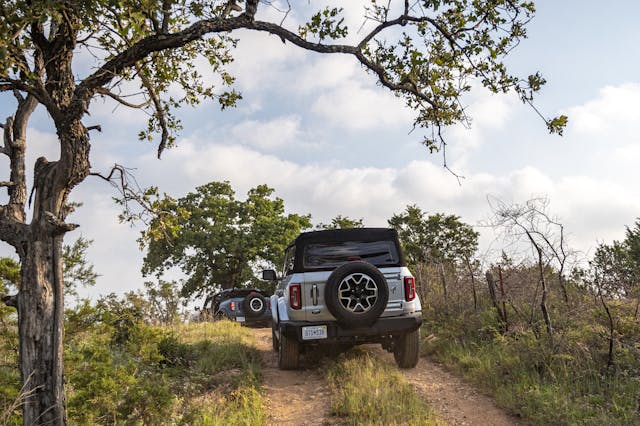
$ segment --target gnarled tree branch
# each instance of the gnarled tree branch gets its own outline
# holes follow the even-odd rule
[[[109,89],[101,87],[101,88],[96,89],[96,93],[102,95],[107,96],[113,99],[119,103],[127,107],[135,109],[139,109],[144,108],[150,105],[151,101],[149,100],[139,104],[134,104],[127,101],[122,97],[110,91]]]

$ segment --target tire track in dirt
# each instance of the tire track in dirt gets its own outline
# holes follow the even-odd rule
[[[528,424],[520,419],[508,414],[498,407],[492,399],[484,395],[460,378],[448,372],[438,365],[421,357],[415,368],[406,370],[399,369],[407,381],[412,384],[420,396],[446,421],[453,425],[468,426],[523,426]],[[378,346],[371,346],[367,348],[377,356],[395,365],[393,355],[383,350]]]
[[[263,361],[262,370],[264,393],[267,405],[268,425],[308,426],[329,425],[339,424],[330,414],[330,392],[324,378],[319,371],[303,364],[300,371],[282,371],[277,368],[277,353],[272,350],[271,328],[254,329],[257,347],[261,352]]]
[[[317,359],[302,359],[301,370],[293,371],[282,371],[277,368],[277,353],[272,350],[271,332],[269,328],[253,329],[256,340],[256,346],[261,351],[263,362],[262,370],[264,394],[267,406],[268,425],[304,425],[309,426],[341,424],[340,420],[330,415],[330,392],[322,373],[312,366],[317,365]],[[528,424],[517,417],[511,416],[496,406],[495,402],[464,381],[433,362],[421,358],[415,369],[399,370],[407,381],[413,385],[417,392],[447,424],[463,426],[524,426]],[[393,355],[384,350],[378,345],[367,345],[366,349],[378,357],[395,366]]]

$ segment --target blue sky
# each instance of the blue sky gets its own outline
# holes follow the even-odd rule
[[[136,134],[145,125],[145,116],[99,100],[93,103],[86,124],[102,124],[102,134],[92,133],[92,165],[95,171],[105,171],[115,162],[134,168],[142,186],[154,184],[174,196],[180,196],[211,180],[230,180],[240,197],[257,184],[269,183],[291,212],[312,213],[314,222],[326,221],[338,214],[364,218],[367,225],[382,227],[393,213],[402,211],[407,204],[417,204],[426,211],[459,215],[474,226],[490,215],[487,196],[518,202],[543,195],[550,199],[550,208],[566,226],[573,247],[589,254],[598,243],[623,238],[624,228],[640,216],[640,190],[636,182],[640,176],[640,54],[639,2],[631,1],[596,2],[543,0],[536,2],[538,12],[528,28],[528,36],[507,60],[514,72],[524,75],[540,70],[549,81],[535,102],[548,117],[564,112],[570,119],[564,138],[549,135],[542,121],[513,95],[491,95],[480,89],[464,100],[473,119],[472,129],[457,127],[447,130],[449,165],[465,177],[461,184],[442,167],[442,157],[430,154],[419,144],[420,132],[411,133],[412,114],[394,96],[381,88],[351,58],[308,53],[263,34],[242,33],[233,70],[244,98],[234,110],[221,112],[213,102],[180,111],[184,126],[176,148],[166,151],[162,160],[155,160],[156,146],[137,141]],[[71,197],[85,205],[69,219],[82,227],[67,236],[69,243],[80,234],[95,241],[88,254],[100,276],[96,288],[86,291],[90,296],[142,287],[140,271],[142,255],[135,241],[140,230],[119,224],[110,186],[91,177],[76,189]],[[55,135],[41,107],[30,122],[28,157],[32,160],[43,154],[54,160],[57,155]],[[482,254],[492,246],[493,234],[481,227]],[[9,96],[0,97],[0,114],[10,115],[14,106]],[[347,22],[352,29],[360,25],[361,9],[347,13]],[[293,14],[289,19],[293,27],[303,17]],[[1,255],[12,255],[9,246],[1,246]],[[262,11],[266,18],[274,17],[274,11]],[[0,170],[7,171],[6,162],[0,162]]]

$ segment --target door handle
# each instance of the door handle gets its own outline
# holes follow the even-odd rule
[[[314,306],[317,306],[318,304],[318,297],[319,293],[318,288],[316,284],[315,283],[312,287],[311,292],[312,302]]]

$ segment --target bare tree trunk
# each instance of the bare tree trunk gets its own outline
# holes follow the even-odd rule
[[[609,328],[608,345],[607,368],[610,370],[614,365],[614,335],[615,329],[612,315],[608,306],[604,299],[604,297],[600,288],[598,288],[598,295],[601,303],[604,308],[608,318],[608,326]]]
[[[498,267],[498,270],[500,287],[502,306],[503,319],[505,328],[505,331],[508,331],[509,327],[506,308],[506,297],[504,289],[504,284],[503,280],[502,271],[500,267]]]
[[[476,290],[475,279],[472,267],[469,258],[465,258],[465,262],[468,270],[469,272],[472,288],[473,301],[474,307],[474,312],[477,312],[477,294]]]
[[[64,293],[62,262],[63,235],[77,226],[64,222],[68,212],[66,197],[71,189],[85,178],[89,171],[88,150],[89,145],[85,129],[79,121],[63,123],[58,132],[61,144],[61,155],[59,161],[49,162],[42,157],[37,160],[34,169],[34,183],[35,197],[31,224],[21,226],[13,244],[19,254],[21,262],[21,280],[17,301],[19,337],[19,360],[25,398],[23,409],[23,425],[67,425],[64,383],[63,343]]]
[[[67,423],[66,414],[63,372],[63,322],[64,304],[61,261],[62,236],[51,237],[45,234],[37,236],[30,241],[27,254],[22,263],[21,276],[22,285],[18,297],[20,356],[20,369],[24,384],[27,380],[25,391],[32,394],[24,401],[23,414],[23,425],[43,424],[62,425]]]
[[[502,311],[498,303],[496,292],[495,284],[493,276],[491,272],[487,271],[485,276],[487,281],[489,292],[493,305],[495,309],[500,323],[504,324],[504,319]]]
[[[539,277],[542,289],[541,301],[540,306],[543,317],[546,327],[547,333],[551,339],[553,336],[553,328],[550,315],[548,309],[547,304],[547,300],[548,290],[546,282],[544,275],[544,270],[542,252],[538,246],[534,244],[538,254],[538,261]]]
[[[26,131],[28,119],[38,103],[30,94],[25,98],[15,92],[18,105],[15,116],[7,119],[4,125],[4,143],[0,151],[9,157],[10,165],[9,199],[7,204],[0,206],[0,236],[15,248],[21,262],[21,277],[18,294],[7,300],[18,309],[19,361],[23,385],[23,425],[65,425],[66,421],[63,375],[63,288],[61,256],[63,234],[74,227],[64,223],[64,204],[67,193],[64,189],[64,177],[55,168],[55,163],[48,163],[43,157],[38,160],[34,169],[34,189],[36,194],[31,224],[26,224],[26,207],[27,197],[25,171]],[[83,130],[80,124],[76,129]],[[70,157],[68,149],[66,159]]]
[[[565,304],[568,304],[569,302],[568,292],[566,287],[566,283],[564,279],[564,274],[563,270],[564,268],[564,264],[561,264],[561,267],[558,273],[558,278],[561,289],[562,294]]]
[[[439,262],[439,270],[443,291],[445,302],[446,304],[448,301],[448,295],[446,278],[445,273],[444,266],[443,262]]]

